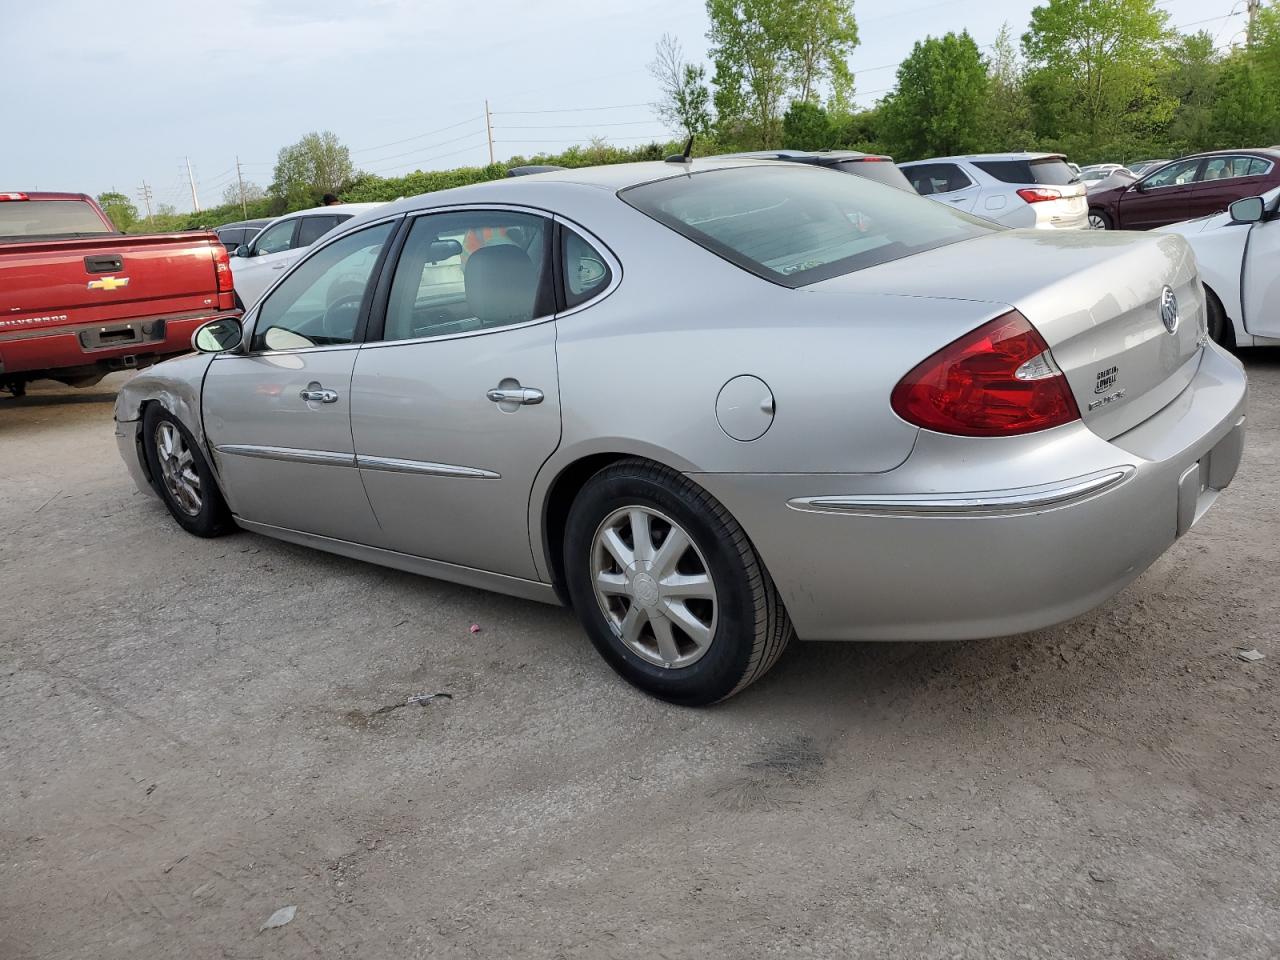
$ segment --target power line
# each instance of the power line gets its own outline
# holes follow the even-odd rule
[[[469,145],[454,151],[426,158],[415,163],[424,164],[434,160],[456,155],[482,146],[483,142]],[[400,164],[393,164],[389,167],[371,169],[366,172],[372,173],[380,173],[390,169],[413,165],[411,164],[398,163]]]
[[[651,107],[653,102],[644,102],[619,105],[534,110],[494,111],[493,116],[546,114],[551,113],[567,113],[601,111],[639,107]]]
[[[351,153],[363,153],[378,150],[386,147],[398,145],[457,128],[469,123],[484,119],[483,114],[449,125],[399,140],[378,145],[350,150]]]
[[[656,121],[650,120],[610,122],[598,123],[593,121],[577,124],[516,125],[501,125],[498,129],[507,130],[528,130],[592,128],[645,125],[651,125]]]
[[[442,146],[448,145],[475,136],[475,131],[451,139],[431,144],[398,154],[386,156],[379,158],[372,158],[362,162],[374,164],[420,153]]]

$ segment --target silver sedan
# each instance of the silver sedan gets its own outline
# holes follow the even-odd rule
[[[142,490],[157,494],[185,530],[210,537],[237,527],[388,566],[552,603],[569,603],[603,657],[630,682],[673,703],[706,704],[734,694],[768,671],[794,634],[807,639],[966,639],[1032,630],[1072,618],[1116,593],[1189,529],[1233,478],[1242,453],[1246,382],[1239,362],[1206,340],[1204,295],[1188,245],[1179,235],[1012,230],[863,179],[798,165],[699,160],[559,171],[440,192],[385,205],[341,226],[281,277],[240,323],[219,320],[196,333],[197,353],[139,373],[119,395],[114,416],[121,453]]]

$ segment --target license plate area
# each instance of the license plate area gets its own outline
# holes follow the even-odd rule
[[[80,331],[79,338],[82,348],[86,351],[93,351],[118,348],[124,346],[160,341],[165,338],[164,320],[147,320],[105,325]]]

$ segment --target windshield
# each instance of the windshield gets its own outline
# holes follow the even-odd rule
[[[760,277],[788,287],[798,287],[1004,229],[997,224],[965,214],[935,202],[863,178],[800,165],[781,165],[710,170],[627,188],[618,195],[628,204],[719,256]]]
[[[10,239],[85,234],[110,234],[115,232],[104,223],[90,204],[84,201],[54,200],[0,201],[0,238]]]

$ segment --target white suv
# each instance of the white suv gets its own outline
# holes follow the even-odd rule
[[[921,195],[956,208],[1009,226],[1051,229],[1088,227],[1088,211],[1085,186],[1061,154],[1029,153],[1009,153],[946,157],[899,164],[900,169]]]

